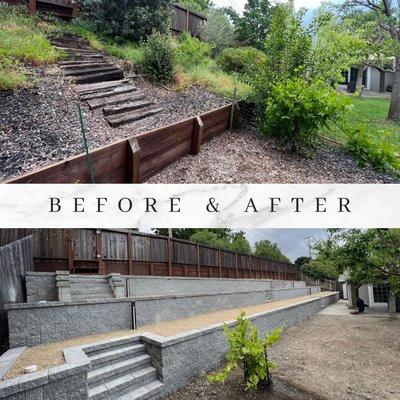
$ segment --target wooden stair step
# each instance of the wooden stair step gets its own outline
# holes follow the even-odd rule
[[[77,55],[79,54],[75,54],[73,55],[67,55],[66,61],[67,60],[71,60],[69,61],[76,60],[83,61],[87,60],[88,61],[98,59],[104,59],[104,56],[99,54],[97,55],[81,55],[83,54]]]
[[[103,108],[110,105],[114,105],[122,103],[129,101],[134,101],[143,100],[146,96],[143,94],[133,97],[131,93],[127,93],[125,94],[120,94],[105,98],[97,99],[90,100],[87,102],[91,110],[92,109],[96,109]]]
[[[104,61],[105,62],[101,61],[103,62],[98,62],[81,64],[61,65],[59,66],[65,71],[69,69],[72,70],[95,68],[109,67],[114,66],[108,62]]]
[[[82,101],[86,101],[94,99],[109,97],[117,94],[130,93],[138,90],[137,89],[137,88],[132,85],[128,84],[128,85],[119,86],[114,88],[108,89],[94,93],[84,95],[80,96]]]
[[[138,111],[130,112],[121,114],[111,115],[107,116],[106,119],[112,127],[117,127],[121,125],[133,122],[153,115],[162,111],[162,107],[157,109],[142,110]]]
[[[133,101],[124,103],[118,106],[103,107],[103,111],[104,115],[108,116],[109,115],[115,115],[123,113],[126,113],[130,111],[135,110],[149,106],[155,104],[154,102],[147,100],[143,100],[145,101]]]
[[[120,71],[120,69],[112,65],[111,65],[107,67],[89,68],[83,69],[72,69],[64,70],[64,75],[69,76],[75,76],[90,75],[103,72],[118,71]]]
[[[125,79],[121,80],[112,82],[103,82],[90,84],[82,85],[75,87],[75,91],[76,90],[78,94],[85,94],[94,93],[98,91],[100,91],[104,89],[116,87],[129,83],[129,81]]]
[[[66,61],[61,61],[58,63],[61,67],[62,66],[82,65],[82,66],[84,65],[96,63],[108,62],[107,60],[103,58],[104,59],[86,60],[82,60],[76,61],[78,60]]]
[[[87,54],[99,54],[99,52],[97,52],[92,49],[75,48],[69,47],[55,45],[57,46],[53,46],[58,50],[66,52],[84,53]]]
[[[123,71],[118,69],[112,71],[97,73],[78,77],[75,79],[75,83],[79,84],[83,84],[101,82],[109,81],[120,80],[124,77]]]

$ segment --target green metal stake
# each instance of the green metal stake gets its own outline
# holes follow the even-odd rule
[[[90,153],[89,150],[86,136],[86,132],[84,124],[83,115],[80,105],[78,105],[78,109],[79,113],[81,128],[83,139],[85,152],[86,152],[88,168],[91,181],[91,183],[96,183],[95,180],[92,158]]]

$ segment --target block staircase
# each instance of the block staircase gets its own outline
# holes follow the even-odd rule
[[[103,276],[95,275],[70,275],[71,291],[71,296],[72,300],[92,300],[113,299],[114,297],[110,286],[107,278]]]
[[[146,99],[146,94],[141,92],[125,78],[123,70],[109,61],[103,54],[92,49],[88,42],[68,34],[52,38],[52,42],[56,48],[66,54],[66,59],[59,63],[64,75],[72,78],[77,84],[75,88],[82,102],[86,102],[91,110],[102,109],[104,117],[113,128],[142,119],[161,112],[162,108],[151,107],[156,103],[151,99]],[[130,79],[136,79],[138,75],[131,75]]]
[[[161,397],[164,384],[158,380],[156,370],[151,364],[151,357],[145,352],[145,347],[140,341],[139,337],[115,339],[102,343],[83,347],[83,351],[87,354],[93,368],[88,373],[88,396],[89,400],[111,399],[128,400],[136,400],[155,399]]]

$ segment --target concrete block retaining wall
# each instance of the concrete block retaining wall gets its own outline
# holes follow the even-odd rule
[[[84,352],[79,348],[71,348],[64,351],[64,356],[67,363],[60,366],[18,377],[4,381],[0,381],[0,400],[51,400],[55,399],[70,400],[84,400],[88,399],[88,388],[87,373],[90,368],[90,362]]]
[[[95,334],[128,329],[132,329],[133,325],[132,318],[132,304],[131,299],[113,299],[107,300],[86,302],[82,301],[76,302],[56,302],[41,304],[8,304],[9,337],[10,347],[30,346]]]
[[[273,299],[285,299],[295,297],[306,296],[320,292],[320,288],[318,287],[314,287],[316,288],[307,287],[309,288],[305,288],[289,289],[291,288],[273,290],[269,293],[271,293]]]
[[[149,334],[143,335],[142,340],[146,346],[146,351],[152,356],[152,364],[157,370],[158,375],[166,387],[165,394],[175,391],[184,386],[192,379],[219,366],[225,359],[225,355],[228,349],[225,336],[224,337],[221,323],[207,328],[194,331],[172,337],[166,338],[157,335]],[[338,302],[339,294],[334,294],[327,297],[308,300],[296,305],[290,306],[253,316],[249,319],[259,328],[261,335],[274,328],[280,326],[288,327],[316,313],[324,306]]]
[[[57,299],[56,289],[55,272],[27,272],[26,277],[27,301],[29,303],[35,303],[39,301],[56,301]]]
[[[135,299],[135,307],[137,328],[145,325],[163,322],[219,310],[224,309],[229,309],[265,303],[266,297],[266,291],[260,291],[258,292],[253,292],[214,294],[208,294],[185,296],[172,296],[152,298]]]

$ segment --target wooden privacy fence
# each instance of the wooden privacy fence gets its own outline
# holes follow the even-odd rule
[[[178,4],[174,4],[173,7],[172,18],[172,22],[171,29],[174,34],[179,34],[185,32],[189,32],[193,36],[200,37],[202,26],[207,19],[205,16],[198,13],[190,10],[183,6]]]
[[[300,280],[300,272],[296,265],[211,247],[188,241],[168,237],[121,230],[77,229],[5,229],[0,231],[0,244],[32,233],[34,244],[34,263],[36,271],[68,270],[72,273],[94,273],[105,274],[116,272],[126,275],[194,277],[275,279],[294,280]]]
[[[195,155],[200,151],[200,145],[230,128],[234,113],[235,104],[231,104],[195,117],[190,118],[177,123],[122,140],[93,151],[91,155],[96,183],[141,183],[165,167],[187,154]],[[6,181],[6,183],[91,183],[86,154],[82,154]]]
[[[322,290],[331,291],[337,291],[341,292],[342,290],[342,284],[339,282],[333,280],[325,279],[316,279],[309,276],[303,273],[301,273],[301,277],[300,279],[306,282],[307,286],[320,286]]]
[[[25,302],[25,272],[33,270],[33,246],[32,235],[19,240],[0,247],[0,355],[7,346],[8,331],[7,316],[3,306],[6,303]]]

